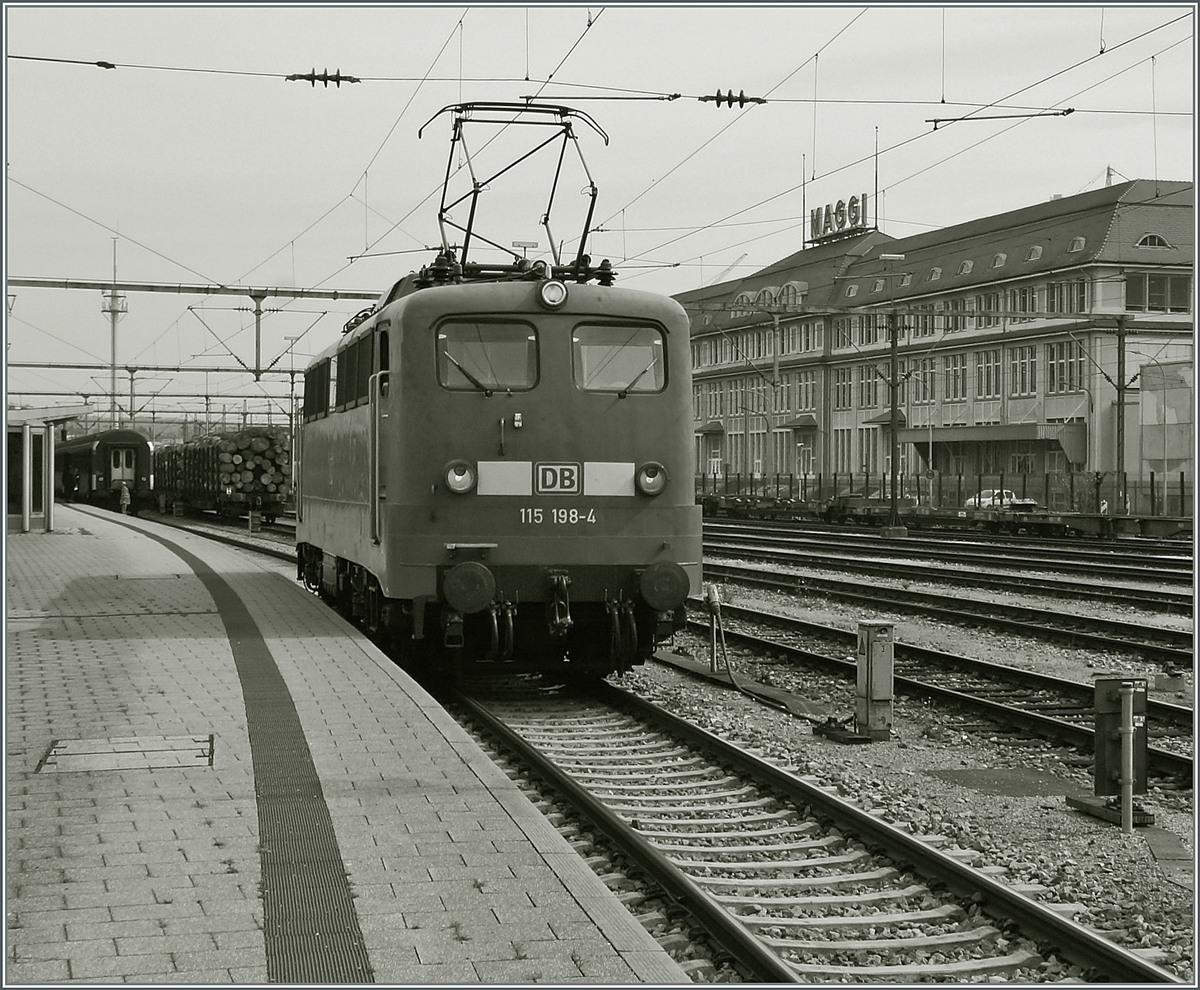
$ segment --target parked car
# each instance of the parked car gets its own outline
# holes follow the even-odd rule
[[[1028,498],[1019,498],[1012,490],[984,490],[969,498],[964,504],[965,508],[989,508],[1002,509],[1010,511],[1031,511],[1037,508],[1036,500]]]

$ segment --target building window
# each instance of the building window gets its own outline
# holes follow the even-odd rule
[[[1083,250],[1086,244],[1086,239],[1080,235],[1072,239],[1068,247],[1068,253],[1075,253]]]
[[[1047,285],[1047,311],[1053,313],[1084,313],[1088,311],[1088,282],[1084,279],[1062,282],[1052,282]]]
[[[1010,366],[1010,373],[1009,392],[1010,396],[1026,396],[1035,394],[1037,390],[1036,357],[1036,347],[1032,345],[1009,348]]]
[[[975,395],[976,399],[999,399],[1001,394],[1001,353],[999,349],[989,349],[977,353],[975,357],[976,378]]]
[[[1040,259],[1042,255],[1042,245],[1033,245],[1028,250],[1024,260],[1027,262],[1035,261]]]
[[[973,266],[973,261],[967,260],[961,263],[958,269],[957,274],[961,276],[971,273]]]
[[[861,427],[857,430],[861,455],[861,468],[864,474],[870,476],[879,472],[879,429],[874,427]]]
[[[946,329],[950,332],[958,332],[968,328],[970,317],[962,315],[968,311],[967,300],[960,298],[951,300],[945,305],[952,315],[945,317]]]
[[[1138,240],[1136,246],[1140,248],[1170,248],[1172,246],[1165,238],[1158,234],[1148,233]]]
[[[857,283],[848,284],[845,291],[845,297],[852,297],[856,296],[858,289]]]
[[[982,294],[976,297],[976,315],[977,326],[981,328],[991,327],[1000,325],[1002,321],[1001,303],[1002,295],[996,292]]]
[[[879,328],[881,323],[885,323],[886,317],[879,314],[867,314],[862,318],[861,333],[861,345],[866,346],[878,343],[879,339]]]
[[[943,357],[942,362],[942,369],[945,394],[944,398],[948,401],[963,401],[967,398],[966,377],[966,366],[965,355],[957,354]]]
[[[843,348],[852,346],[852,327],[851,322],[848,318],[834,319],[834,348]]]
[[[1031,474],[1034,470],[1034,455],[1031,444],[1027,442],[1017,442],[1014,450],[1010,452],[1008,470],[1008,474],[1013,476]]]
[[[852,369],[846,367],[834,369],[834,409],[851,409],[853,404],[853,390],[851,377]]]
[[[730,382],[729,416],[739,416],[744,412],[745,406],[745,382],[741,379]]]
[[[927,281],[936,281],[940,279],[943,270],[939,267],[932,267],[927,276]]]
[[[903,286],[910,286],[912,283],[912,273],[904,273],[900,284]]]
[[[876,408],[879,404],[879,374],[877,368],[873,365],[863,365],[858,368],[859,384],[859,408]]]
[[[740,293],[735,299],[730,312],[731,317],[735,318],[744,317],[751,315],[753,303],[749,293]]]
[[[834,463],[833,468],[835,472],[847,473],[853,471],[851,455],[852,455],[852,429],[834,429],[833,434],[833,441],[834,445],[833,454]]]
[[[874,283],[872,292],[878,292],[882,290],[884,285],[884,279],[877,279]]]
[[[816,373],[812,370],[798,372],[798,387],[799,391],[796,407],[798,411],[814,410],[816,408],[815,401],[815,383]]]
[[[914,338],[930,336],[934,333],[935,318],[933,314],[931,304],[925,304],[915,308],[919,311],[910,316]]]
[[[1007,257],[1005,253],[997,253],[993,258],[990,267],[994,269],[1005,266]]]
[[[1082,391],[1085,369],[1083,347],[1074,340],[1046,344],[1046,371],[1047,375],[1046,390],[1047,394],[1062,394]]]
[[[1191,276],[1141,273],[1126,273],[1126,309],[1133,311],[1172,312],[1191,312]]]
[[[913,400],[914,404],[929,404],[937,401],[935,359],[931,358],[924,358],[912,363]]]
[[[770,288],[764,288],[759,292],[755,298],[755,306],[768,307],[774,304],[774,297]]]
[[[1009,289],[1009,304],[1008,308],[1013,323],[1030,322],[1035,317],[1018,315],[1025,313],[1035,313],[1037,309],[1037,287],[1027,286],[1017,289]]]

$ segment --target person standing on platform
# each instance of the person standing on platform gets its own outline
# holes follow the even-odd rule
[[[120,513],[127,514],[131,501],[131,495],[126,483],[122,483],[120,498]]]

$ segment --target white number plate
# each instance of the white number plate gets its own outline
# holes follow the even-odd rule
[[[548,524],[569,526],[593,524],[597,521],[594,509],[559,508],[537,508],[520,508],[520,523],[534,525]]]

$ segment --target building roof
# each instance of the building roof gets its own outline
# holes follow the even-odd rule
[[[674,298],[692,310],[728,304],[746,292],[753,300],[765,287],[776,291],[791,282],[803,287],[805,311],[825,312],[963,290],[981,291],[982,287],[1038,275],[1061,272],[1066,279],[1073,270],[1098,264],[1148,267],[1189,266],[1194,262],[1192,182],[1138,179],[907,237],[895,238],[876,230],[799,250],[746,277],[678,294]],[[694,324],[694,333],[709,327],[763,322],[762,312],[737,318],[727,311],[706,314]],[[880,254],[903,254],[904,261],[882,261]],[[897,273],[911,273],[908,285]]]
[[[913,275],[909,285],[899,279],[889,278],[879,290],[874,289],[880,275],[888,270],[875,253],[850,267],[845,283],[859,283],[855,304],[971,289],[991,283],[1102,263],[1158,265],[1191,263],[1194,257],[1191,232],[1193,191],[1191,182],[1136,180],[1050,201],[949,227],[893,240],[886,245],[886,253],[904,254],[905,260],[892,265]],[[1145,234],[1158,234],[1170,247],[1135,247]],[[846,306],[845,288],[839,294],[838,304]]]

